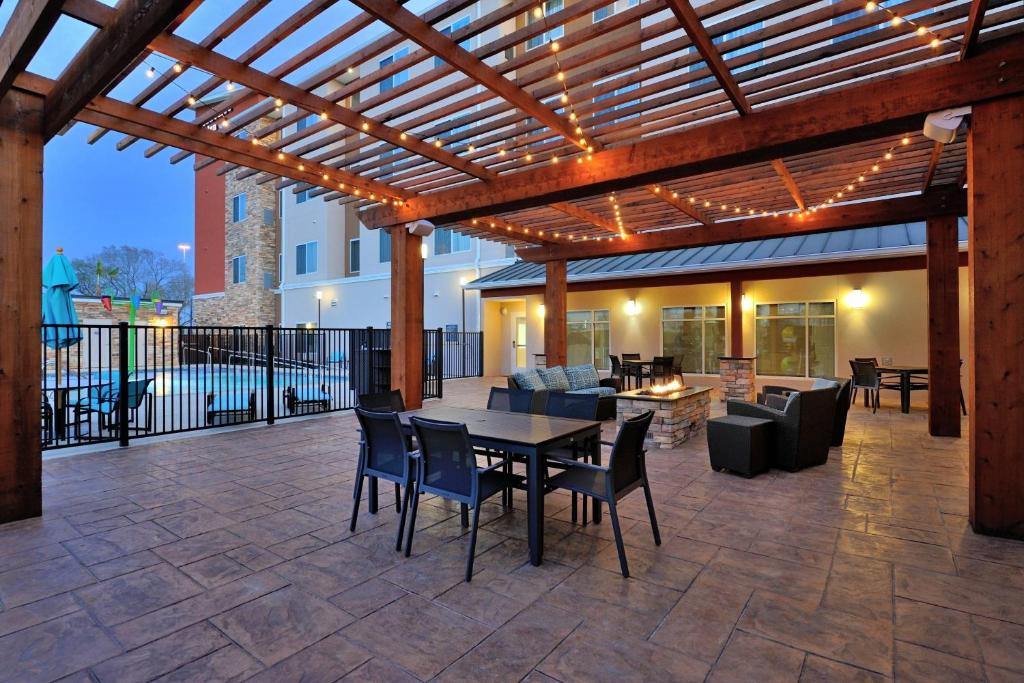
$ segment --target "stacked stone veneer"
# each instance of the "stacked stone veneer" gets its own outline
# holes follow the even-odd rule
[[[654,410],[655,414],[645,441],[645,448],[650,449],[668,449],[677,447],[705,430],[710,413],[711,389],[707,388],[677,399],[659,400],[617,399],[617,424],[620,428],[624,420],[637,416],[649,410]]]
[[[720,361],[721,397],[722,402],[732,398],[753,402],[756,398],[755,375],[755,358],[728,358],[722,357]]]
[[[279,282],[278,259],[281,245],[278,194],[274,183],[258,183],[259,173],[240,178],[248,169],[240,168],[227,173],[225,180],[225,255],[223,296],[204,296],[193,301],[194,324],[201,326],[261,326],[279,323],[278,297],[271,288]],[[236,284],[232,282],[232,258],[246,255],[246,282]],[[246,214],[244,219],[236,223],[232,221],[232,198],[243,191],[246,195]],[[275,122],[267,118],[263,118],[245,127],[250,134]],[[268,144],[278,140],[279,132],[260,139]]]

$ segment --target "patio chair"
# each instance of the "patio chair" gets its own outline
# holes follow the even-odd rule
[[[607,467],[581,462],[570,462],[566,471],[551,478],[548,484],[553,488],[561,488],[597,499],[607,504],[619,558],[622,575],[628,578],[629,573],[617,510],[617,502],[637,488],[643,488],[649,514],[655,544],[660,546],[661,540],[646,470],[646,453],[644,449],[644,440],[654,415],[654,411],[648,411],[638,416],[624,420],[613,444]]]
[[[667,383],[672,381],[674,377],[674,356],[656,356],[653,358],[652,373],[653,379],[660,383]]]
[[[405,548],[405,557],[411,555],[419,497],[419,493],[426,493],[457,502],[473,510],[465,577],[468,583],[472,577],[481,502],[523,480],[499,470],[508,462],[503,460],[486,468],[478,468],[475,454],[466,426],[462,424],[429,420],[412,416],[411,421],[420,448],[415,479],[415,494],[406,489],[405,503],[407,507],[411,494],[412,506]]]
[[[509,412],[526,413],[534,412],[535,391],[531,390],[491,387],[487,403],[487,409],[492,410]]]
[[[357,397],[357,406],[368,410],[383,410],[397,412],[405,412],[406,409],[401,390],[397,389],[378,393],[359,394]]]
[[[412,464],[418,453],[408,450],[408,441],[396,412],[373,411],[358,407],[355,410],[363,438],[363,446],[360,451],[354,490],[354,504],[349,531],[354,532],[356,528],[364,478],[371,477],[394,482],[398,494],[402,485],[406,487],[406,497],[403,505],[399,496],[399,511],[400,517],[395,549],[400,552],[409,501],[408,492],[412,490],[415,472]]]
[[[623,370],[621,362],[618,355],[609,354],[610,366],[611,368],[609,377],[612,378],[618,379],[621,387],[623,376]]]
[[[579,395],[551,393],[548,397],[544,412],[546,416],[595,421],[597,420],[599,403],[597,395]],[[562,448],[549,452],[549,456],[557,461],[555,465],[561,469],[567,468],[561,461],[567,460],[580,461],[589,461],[591,443],[574,443],[570,447]],[[577,523],[577,511],[578,495],[575,491],[571,495],[572,502],[571,521]],[[583,496],[583,525],[587,525],[587,498]]]
[[[317,386],[286,387],[284,391],[284,402],[289,414],[295,414],[313,412],[323,412],[331,410],[332,396],[325,383]]]
[[[836,403],[833,425],[831,447],[837,447],[842,446],[845,434],[845,429],[851,401],[851,394],[852,380],[844,378],[816,378],[813,382],[811,388],[816,389],[833,387],[837,388]],[[762,392],[757,395],[757,402],[778,409],[783,409],[790,394],[798,392],[798,389],[774,385],[765,385]]]
[[[642,386],[644,378],[651,378],[651,373],[647,368],[637,365],[635,366],[629,366],[629,374],[631,377],[636,379],[638,386]],[[622,361],[637,360],[641,360],[641,354],[637,353],[622,353]]]
[[[772,420],[775,428],[771,430],[769,457],[772,466],[791,471],[826,463],[832,438],[837,386],[791,393],[782,409],[731,398],[727,402],[727,414]]]
[[[218,424],[222,425],[239,424],[256,420],[256,391],[238,391],[221,393],[209,392],[206,399],[206,425],[213,425]]]
[[[97,415],[100,436],[105,429],[114,434],[118,430],[121,399],[117,384],[106,384],[101,386],[91,387],[88,391],[86,397],[73,405],[73,423],[78,429],[82,424],[90,422],[92,413]],[[128,427],[131,431],[148,433],[153,430],[154,415],[152,407],[153,397],[148,388],[153,382],[152,378],[132,379],[127,382],[127,392],[124,398],[129,412],[129,423],[138,424],[138,413],[144,403],[146,420],[142,426]]]
[[[54,430],[54,414],[53,409],[49,402],[44,395],[41,401],[41,438],[43,447],[53,442]]]
[[[879,372],[876,365],[869,360],[850,360],[852,379],[851,403],[855,403],[857,390],[861,388],[865,393],[866,405],[870,402],[873,414],[877,412],[880,401],[880,389],[900,390],[899,383],[884,382],[883,377]]]

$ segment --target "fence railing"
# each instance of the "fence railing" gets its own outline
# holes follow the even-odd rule
[[[453,379],[483,376],[483,332],[457,332],[445,331],[442,356],[443,379]]]
[[[112,441],[125,445],[133,438],[258,422],[273,424],[275,420],[306,414],[346,410],[356,406],[358,395],[390,389],[390,330],[369,328],[321,329],[258,327],[150,327],[121,325],[43,326],[43,355],[41,403],[42,442],[45,449]],[[424,398],[441,397],[449,346],[440,330],[424,330]],[[454,376],[467,376],[465,363]]]

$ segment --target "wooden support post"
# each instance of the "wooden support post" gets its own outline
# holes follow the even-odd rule
[[[958,216],[951,215],[929,219],[927,223],[927,295],[929,316],[928,339],[929,385],[928,389],[929,431],[932,436],[960,437],[961,433],[960,406],[960,367],[958,254]]]
[[[423,346],[424,266],[421,252],[422,237],[410,234],[404,227],[396,227],[391,230],[392,240],[391,285],[391,388],[401,390],[407,409],[417,409],[422,407],[423,397]]]
[[[968,186],[970,318],[970,397],[968,407],[970,426],[970,523],[977,532],[1024,539],[1024,414],[1024,213],[1019,183],[1024,176],[1024,94],[974,104],[968,143]]]
[[[0,215],[4,216],[0,236],[0,311],[3,322],[0,326],[0,523],[38,516],[42,513],[41,478],[41,364],[40,323],[42,266],[43,98],[16,90],[10,90],[0,98]]]
[[[563,260],[547,262],[544,301],[544,346],[547,368],[566,364],[567,360],[567,262]]]
[[[742,308],[743,286],[743,282],[739,280],[732,280],[730,283],[730,355],[737,357],[743,357],[743,313]]]

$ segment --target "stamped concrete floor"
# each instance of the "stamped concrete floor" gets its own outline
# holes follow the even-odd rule
[[[852,411],[845,445],[822,467],[794,474],[776,472],[750,480],[710,471],[704,439],[648,457],[664,544],[654,547],[641,494],[629,496],[620,507],[633,579],[620,577],[609,522],[585,527],[571,524],[566,495],[547,496],[546,560],[540,568],[528,564],[522,499],[513,512],[486,506],[473,583],[462,582],[466,541],[454,507],[425,498],[412,559],[393,552],[394,508],[360,517],[357,534],[348,533],[356,446],[353,415],[346,414],[46,461],[44,518],[0,526],[0,679],[13,681],[298,680],[663,681],[1024,680],[1024,543],[976,536],[967,527],[967,441],[928,438],[922,411],[905,416],[890,407],[872,415],[859,406]],[[482,406],[489,381],[447,382],[448,404]]]

